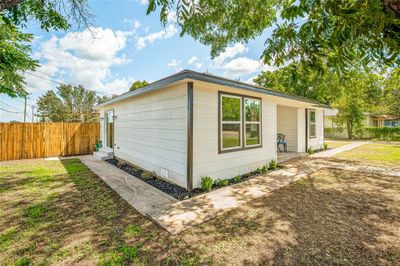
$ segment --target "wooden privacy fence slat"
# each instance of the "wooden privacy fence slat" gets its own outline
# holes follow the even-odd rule
[[[100,127],[99,123],[0,123],[0,161],[35,158],[40,158],[58,156],[67,156],[87,154],[93,152],[95,143],[100,137]]]

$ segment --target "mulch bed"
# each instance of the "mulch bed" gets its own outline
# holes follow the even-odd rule
[[[199,188],[189,191],[175,184],[168,182],[165,180],[158,177],[152,173],[139,168],[128,163],[124,161],[113,158],[105,161],[132,175],[147,183],[160,190],[179,200],[190,198],[207,192]],[[234,178],[228,179],[229,185],[243,182],[261,174],[261,173],[254,171],[241,176],[240,181],[235,180]],[[221,186],[213,185],[212,190],[214,190],[223,187]],[[274,170],[279,170],[279,167],[276,169]],[[274,171],[273,169],[268,171]]]

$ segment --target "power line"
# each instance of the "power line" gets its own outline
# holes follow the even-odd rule
[[[19,109],[14,106],[8,104],[4,102],[0,101],[0,103],[9,107],[10,108],[17,109]],[[7,108],[7,107],[6,106],[6,108]],[[14,109],[14,111],[15,111],[15,110]]]
[[[0,110],[2,110],[6,112],[18,114],[19,113],[25,113],[23,111],[21,112],[15,111],[11,111],[0,107]]]
[[[57,78],[57,80],[52,79],[43,77],[43,76],[38,75],[31,72],[24,72],[26,73],[41,79],[56,83],[60,85],[70,84],[76,86],[76,87],[80,86],[71,82],[65,82]],[[47,73],[46,73],[42,71],[37,71],[39,72],[46,75],[54,77],[56,77],[52,75]],[[93,90],[89,90],[92,91],[96,92],[94,93],[104,94],[106,94],[105,93]]]

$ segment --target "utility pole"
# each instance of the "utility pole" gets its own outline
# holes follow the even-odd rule
[[[25,94],[24,108],[24,124],[26,121],[26,115],[27,101],[27,97]]]
[[[33,105],[32,107],[32,124],[34,121],[34,111],[35,107]]]

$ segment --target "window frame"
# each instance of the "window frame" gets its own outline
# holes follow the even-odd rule
[[[316,109],[309,109],[308,112],[308,134],[309,139],[313,139],[316,138],[317,132],[316,122],[317,120],[316,113]],[[312,124],[315,128],[314,132],[315,134],[316,135],[311,135],[311,128]],[[313,111],[315,120],[314,122],[311,122],[311,114]]]
[[[262,148],[262,98],[252,96],[233,93],[222,91],[218,91],[218,152],[219,154],[237,151],[239,151],[257,148]],[[222,98],[225,97],[240,98],[240,121],[222,121],[223,117],[222,112]],[[240,124],[240,146],[233,147],[227,148],[223,148],[223,124]],[[260,101],[260,109],[259,120],[258,122],[252,121],[246,122],[245,111],[245,99],[254,99]],[[259,135],[260,143],[252,145],[246,145],[246,124],[259,124]]]

